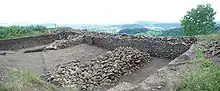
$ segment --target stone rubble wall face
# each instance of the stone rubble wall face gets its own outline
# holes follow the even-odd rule
[[[131,35],[125,35],[125,37],[122,35],[115,34],[97,33],[84,34],[84,43],[92,44],[101,47],[111,50],[113,50],[118,47],[129,47],[136,48],[141,51],[149,53],[153,56],[165,58],[173,59],[179,56],[188,50],[193,43],[196,42],[196,38],[192,37],[152,37],[144,37],[139,39],[138,37]]]
[[[92,41],[94,42],[92,44],[102,47],[107,49],[112,50],[118,47],[124,47],[128,46],[129,47],[136,48],[144,52],[148,52],[149,53],[153,56],[169,58],[173,59],[177,57],[183,53],[188,50],[189,47],[182,44],[170,44],[163,41],[152,41],[144,40],[128,39],[124,39],[108,38],[100,38],[94,37]],[[91,45],[91,42],[90,43]]]

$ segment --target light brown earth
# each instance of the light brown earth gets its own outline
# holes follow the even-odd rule
[[[29,50],[36,49],[41,47],[43,46],[31,48],[19,50],[11,54],[5,55],[7,56],[1,55],[0,56],[0,63],[1,67],[5,67],[22,68],[27,68],[35,71],[40,73],[44,71],[44,70],[62,63],[65,63],[70,62],[70,61],[75,59],[84,60],[85,62],[90,60],[93,58],[106,52],[107,50],[95,46],[84,44],[80,44],[82,45],[78,45],[71,47],[63,49],[55,50],[49,50],[41,52],[23,53],[24,51]]]
[[[49,50],[41,52],[23,53],[24,51],[39,48],[44,46],[42,46],[31,48],[23,49],[16,51],[13,52],[9,51],[5,51],[9,53],[10,54],[4,55],[0,55],[0,68],[6,68],[8,67],[19,68],[26,68],[35,71],[39,73],[42,73],[52,67],[53,69],[56,65],[69,62],[72,60],[76,59],[81,60],[84,62],[88,62],[92,59],[108,51],[108,50],[96,46],[85,44],[81,44],[75,46],[63,49],[55,50]],[[157,72],[157,70],[167,65],[171,60],[167,59],[162,59],[154,57],[153,57],[151,62],[147,65],[141,69],[129,75],[128,75],[121,79],[119,83],[126,82],[132,83],[133,84],[137,84],[141,82],[149,76],[156,72]],[[106,87],[99,90],[104,90],[104,91],[109,89],[111,86],[110,87]],[[1,69],[0,70],[1,71],[0,74],[2,72]],[[2,73],[0,76],[3,75]]]

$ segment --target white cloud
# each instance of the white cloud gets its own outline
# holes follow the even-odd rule
[[[172,22],[178,22],[185,13],[192,8],[196,7],[197,4],[211,3],[214,9],[218,12],[216,16],[216,20],[220,20],[220,0],[0,0],[1,3],[0,8],[1,13],[0,16],[0,22],[19,22],[42,23],[46,22],[67,23],[100,23],[116,23],[133,22],[139,20],[149,20],[153,21]]]

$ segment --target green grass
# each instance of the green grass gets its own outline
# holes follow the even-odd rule
[[[215,32],[211,34],[207,35],[202,35],[198,36],[198,38],[200,42],[201,43],[208,44],[212,43],[212,42],[217,40],[220,41],[220,30],[217,32]]]
[[[192,72],[188,73],[185,79],[185,81],[181,88],[180,87],[180,91],[220,91],[220,67],[218,66],[209,66],[211,67],[202,68]]]
[[[0,83],[0,91],[13,91],[11,90],[9,89],[11,88],[7,88],[4,84]]]
[[[23,91],[25,87],[26,88],[39,88],[39,87],[47,90],[48,91],[75,91],[77,90],[73,87],[74,88],[64,88],[58,87],[50,83],[46,82],[41,79],[39,74],[36,73],[26,69],[9,69],[8,75],[6,76],[8,76],[6,81],[3,82],[5,83],[0,83],[0,91]]]
[[[7,90],[5,91],[9,90],[10,91],[22,91],[23,88],[37,85],[47,89],[54,90],[56,89],[56,86],[52,84],[46,82],[42,80],[41,81],[40,75],[37,74],[37,73],[24,69],[9,69],[7,80],[4,84],[1,84],[3,88],[7,88]]]
[[[183,83],[179,86],[178,91],[220,91],[220,66],[217,64],[212,64],[214,63],[210,60],[205,58],[205,55],[203,51],[204,50],[202,46],[201,47],[201,43],[209,43],[206,41],[215,41],[219,39],[220,39],[220,35],[217,33],[213,34],[204,36],[200,36],[199,39],[199,44],[198,42],[195,51],[194,49],[195,53],[195,59],[193,63],[194,67],[196,67],[197,68],[189,72],[185,75]]]
[[[19,37],[30,36],[37,35],[41,35],[48,34],[47,28],[43,26],[17,26],[1,27],[0,25],[0,39],[2,38],[6,38]]]

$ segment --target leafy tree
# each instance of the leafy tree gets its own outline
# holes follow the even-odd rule
[[[207,34],[213,31],[214,31],[214,24],[215,26],[214,18],[215,20],[214,15],[217,13],[213,11],[215,10],[211,7],[211,4],[201,5],[202,4],[198,5],[196,9],[192,8],[190,12],[189,10],[186,15],[185,15],[181,21],[181,26],[182,26],[184,30],[184,34],[188,36],[196,35],[201,34]]]

